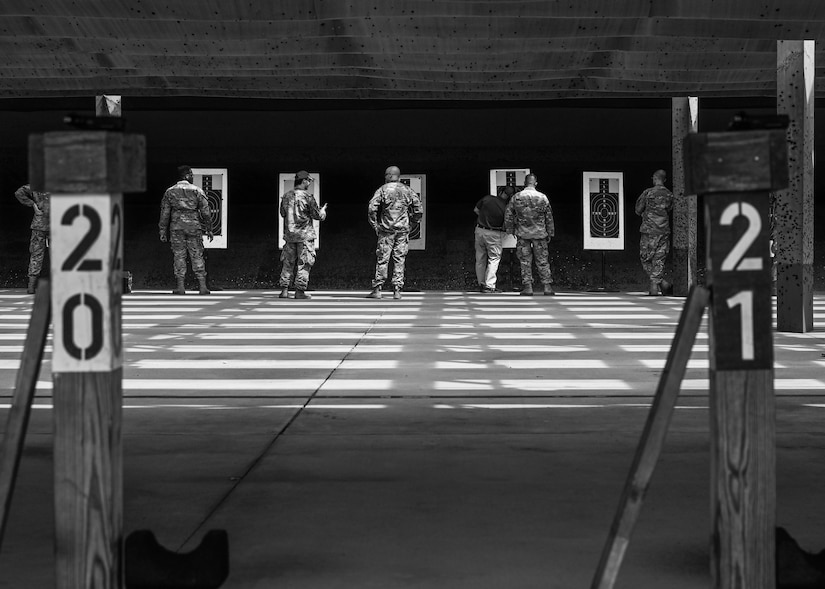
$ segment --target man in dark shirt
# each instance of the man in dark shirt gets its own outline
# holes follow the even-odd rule
[[[501,258],[504,238],[506,234],[504,228],[504,215],[507,203],[515,192],[513,186],[507,186],[500,191],[498,196],[488,195],[479,200],[476,204],[474,210],[477,216],[477,221],[475,229],[475,267],[480,292],[486,293],[501,292],[496,286],[497,272]]]

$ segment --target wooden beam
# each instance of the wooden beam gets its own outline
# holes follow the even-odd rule
[[[675,295],[685,296],[693,285],[697,284],[698,269],[697,248],[697,222],[698,216],[696,195],[685,193],[685,178],[683,148],[684,139],[688,133],[696,133],[698,129],[698,97],[679,97],[672,100],[672,185],[674,198],[673,209],[673,251],[672,280]]]
[[[787,189],[776,192],[774,210],[777,288],[777,330],[801,333],[813,330],[814,189],[814,41],[779,41],[777,45],[777,113],[789,115],[790,122],[787,132],[789,175],[790,183]]]
[[[102,131],[56,132],[30,138],[30,174],[52,194],[51,211],[52,273],[53,357],[56,588],[65,589],[92,587],[99,589],[122,589],[123,580],[122,559],[123,532],[122,499],[122,308],[123,208],[121,191],[145,185],[145,154],[140,151],[143,143],[130,136]]]
[[[710,356],[711,505],[712,511],[711,550],[712,588],[717,589],[775,589],[775,511],[776,507],[773,348],[771,318],[771,266],[769,248],[769,192],[787,185],[787,153],[784,130],[695,134],[687,136],[685,150],[688,186],[704,197],[705,227],[708,236],[707,281],[712,294],[709,328]]]

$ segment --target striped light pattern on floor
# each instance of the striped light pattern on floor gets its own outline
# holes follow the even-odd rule
[[[652,396],[663,368],[685,299],[673,297],[647,297],[637,293],[561,293],[555,297],[520,297],[515,293],[485,294],[454,292],[405,293],[402,301],[364,299],[365,292],[320,291],[310,301],[280,300],[276,291],[226,291],[203,297],[193,294],[178,298],[165,292],[142,291],[124,295],[124,391],[126,398],[237,397],[268,398],[313,397],[313,408],[324,398],[432,397],[437,398],[464,397],[519,398],[518,402],[498,401],[497,408],[546,405],[523,400],[536,398]],[[810,395],[825,393],[825,344],[816,331],[808,334],[775,334],[777,394]],[[0,290],[0,396],[11,396],[33,299],[17,290]],[[700,396],[708,392],[709,341],[703,324],[681,388],[686,395]],[[51,395],[50,343],[38,387],[41,396]],[[825,297],[816,295],[815,323],[825,323]],[[351,406],[365,409],[371,404],[360,402]]]

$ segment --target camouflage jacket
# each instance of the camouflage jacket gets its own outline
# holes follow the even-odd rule
[[[509,233],[527,239],[543,239],[552,238],[555,233],[554,221],[551,206],[546,195],[532,188],[527,188],[515,194],[510,200],[505,211],[504,228]]]
[[[669,214],[672,208],[673,200],[672,194],[665,186],[654,186],[647,189],[640,194],[635,204],[635,213],[642,217],[640,233],[660,235],[670,233],[670,227]]]
[[[196,234],[205,234],[208,230],[206,224],[210,218],[210,213],[207,199],[203,190],[185,180],[180,180],[178,183],[166,190],[162,199],[159,223],[159,231],[161,236],[166,236],[168,231],[180,231],[191,235]]]
[[[280,205],[280,214],[284,219],[283,233],[284,241],[289,242],[302,242],[316,239],[316,233],[314,227],[313,220],[325,220],[326,212],[320,209],[313,195],[306,191],[299,189],[289,191],[283,195]]]
[[[15,196],[20,203],[32,208],[36,204],[40,210],[40,214],[35,212],[30,227],[32,230],[49,231],[50,215],[50,193],[44,192],[33,191],[28,183],[22,186],[15,192]]]
[[[423,216],[423,208],[418,194],[406,185],[400,182],[388,182],[376,190],[368,205],[368,219],[370,224],[377,233],[409,232],[412,225],[419,223]]]

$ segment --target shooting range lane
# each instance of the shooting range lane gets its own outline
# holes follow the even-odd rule
[[[363,292],[313,291],[313,301],[278,300],[276,291],[226,291],[208,296],[175,297],[158,291],[124,294],[124,532],[150,527],[167,548],[191,550],[209,528],[229,530],[231,570],[226,588],[359,586],[406,587],[586,587],[592,577],[685,299],[641,296],[637,293],[563,293],[556,297],[427,292],[405,294],[403,301],[368,301]],[[698,336],[674,418],[616,587],[708,587],[709,457],[707,395],[707,334],[705,320]],[[823,449],[825,296],[816,296],[814,333],[774,335],[777,404],[778,520],[811,552],[825,547],[825,515],[816,502],[825,477],[819,458]],[[47,349],[0,563],[4,583],[35,588],[53,586],[51,346]],[[16,289],[0,291],[0,423],[5,423],[32,299]]]

